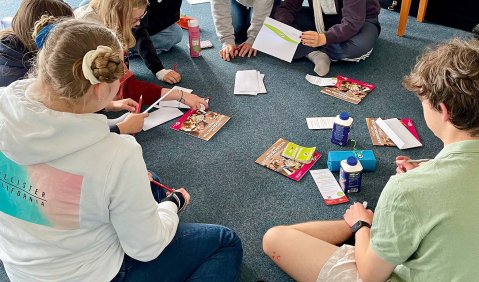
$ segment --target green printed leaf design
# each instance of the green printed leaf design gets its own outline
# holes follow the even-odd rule
[[[291,42],[289,43],[299,44],[299,42],[294,40],[289,37],[283,32],[277,28],[271,25],[265,23],[264,26],[265,26],[275,33],[280,37],[286,41]]]

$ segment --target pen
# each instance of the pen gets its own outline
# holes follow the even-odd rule
[[[173,69],[176,73],[177,68],[177,64],[176,63],[173,65],[174,69]]]
[[[139,113],[141,108],[142,102],[142,94],[139,99],[138,105],[136,111],[136,113]]]
[[[405,162],[409,163],[420,163],[430,161],[430,159],[410,159]]]
[[[366,209],[368,204],[367,201],[363,201],[363,203],[362,203],[364,208]]]
[[[169,188],[169,187],[154,180],[149,180],[153,183],[166,190],[170,192],[175,192],[175,190],[171,188]]]

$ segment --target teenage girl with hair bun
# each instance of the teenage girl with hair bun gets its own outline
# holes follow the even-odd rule
[[[131,135],[110,134],[104,115],[94,114],[114,99],[120,86],[120,78],[124,75],[123,48],[113,32],[100,25],[71,19],[55,24],[38,54],[34,78],[17,81],[0,90],[0,174],[3,179],[0,194],[0,258],[10,279],[16,281],[182,281],[190,280],[207,281],[236,281],[242,258],[241,241],[233,231],[223,226],[202,224],[179,224],[178,212],[184,209],[191,197],[183,187],[167,194],[156,186],[150,187],[150,181],[140,146]]]

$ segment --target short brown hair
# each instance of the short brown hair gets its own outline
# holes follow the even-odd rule
[[[35,22],[39,20],[43,15],[52,16],[56,18],[67,17],[73,17],[73,10],[68,4],[61,0],[23,0],[20,5],[19,8],[12,21],[12,26],[10,31],[2,32],[0,36],[1,37],[12,34],[18,37],[28,51],[36,51],[37,49],[34,39],[31,37]]]
[[[440,111],[439,103],[444,103],[450,115],[450,121],[457,129],[468,131],[471,136],[479,136],[479,41],[475,40],[468,40],[454,39],[448,42],[440,44],[427,50],[419,59],[410,74],[405,77],[403,81],[403,86],[408,90],[413,92],[422,100],[427,99],[436,110]]]
[[[123,55],[123,51],[120,43],[114,32],[101,25],[90,22],[72,19],[59,22],[51,31],[45,43],[37,56],[37,64],[33,75],[37,76],[42,85],[48,86],[51,91],[45,91],[44,97],[36,97],[40,100],[53,99],[60,99],[69,103],[73,103],[82,97],[88,91],[92,84],[87,80],[83,74],[82,67],[83,58],[88,51],[96,50],[99,45],[103,45],[111,48],[112,52],[102,52],[92,63],[91,68],[95,76],[99,81],[110,83],[119,79],[123,74],[124,70]],[[46,17],[41,20],[48,20]]]

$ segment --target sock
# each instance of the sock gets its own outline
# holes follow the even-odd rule
[[[311,60],[315,65],[314,70],[319,76],[323,76],[327,74],[329,72],[330,66],[331,61],[327,54],[324,53],[320,51],[313,51],[307,55],[307,58]]]

